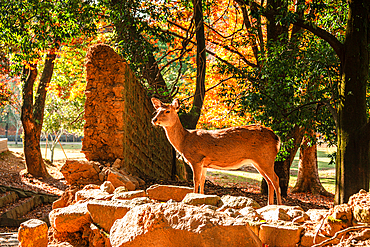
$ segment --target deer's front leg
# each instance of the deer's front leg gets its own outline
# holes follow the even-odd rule
[[[202,178],[202,174],[203,168],[201,164],[197,164],[193,165],[193,177],[194,187],[193,192],[195,193],[199,193],[199,185],[200,187],[200,193],[204,193],[202,191],[202,183],[201,185]]]

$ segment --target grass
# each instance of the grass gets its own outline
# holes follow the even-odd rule
[[[61,143],[62,145],[64,150],[80,150],[82,146],[82,144],[80,143],[72,143],[74,144],[69,143],[65,144],[62,142]],[[11,148],[23,148],[23,144],[12,144],[8,143],[8,147]],[[46,144],[45,143],[41,143],[40,146],[41,149],[45,149]],[[55,148],[56,149],[61,150],[61,147],[58,143]],[[48,147],[50,147],[50,143],[49,142]]]
[[[239,184],[246,183],[253,185],[259,186],[262,179],[262,176],[256,171],[252,169],[248,169],[247,171],[243,171],[235,170],[237,171],[227,170],[220,170],[208,169],[207,176],[211,176],[212,178],[217,180],[219,183],[227,185],[228,184],[235,183]],[[331,159],[327,156],[335,152],[335,148],[318,147],[318,164],[319,174],[320,180],[324,188],[329,192],[335,194],[335,164],[329,164]],[[297,179],[299,156],[299,152],[298,151],[291,167],[291,174],[289,183],[289,187],[293,187],[296,183]]]

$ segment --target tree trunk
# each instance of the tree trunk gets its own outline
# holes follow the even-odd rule
[[[196,30],[197,52],[196,62],[197,64],[196,89],[195,89],[193,105],[189,113],[180,113],[180,119],[185,128],[191,129],[195,129],[198,121],[200,117],[201,111],[203,105],[205,93],[205,83],[206,61],[206,53],[205,40],[204,27],[202,7],[202,0],[194,0],[194,18]]]
[[[310,192],[313,194],[318,194],[326,196],[330,196],[331,194],[325,190],[320,181],[318,172],[317,153],[317,144],[309,145],[309,142],[311,142],[310,138],[304,137],[303,142],[300,149],[300,156],[298,168],[298,172],[297,183],[291,191],[293,193],[306,192]],[[315,138],[313,130],[311,133],[311,138]]]
[[[287,149],[288,154],[283,161],[275,161],[274,165],[274,169],[276,174],[279,178],[279,184],[281,191],[281,195],[286,198],[287,194],[289,185],[290,173],[290,168],[301,142],[302,142],[303,136],[303,128],[296,126],[292,131],[288,138],[286,139],[293,139],[293,142],[292,147]],[[263,178],[261,185],[261,193],[267,195],[268,191],[267,183]]]
[[[51,79],[54,66],[54,61],[56,57],[55,53],[52,51],[46,58],[43,72],[41,76],[34,102],[33,101],[33,89],[37,74],[37,70],[36,65],[31,65],[30,69],[24,68],[22,72],[23,90],[23,99],[21,116],[24,132],[24,152],[26,161],[27,171],[35,177],[45,177],[49,176],[42,158],[40,146],[40,138],[43,120],[45,102],[47,87]]]
[[[338,109],[338,149],[336,167],[336,188],[335,203],[339,204],[348,202],[349,197],[361,189],[369,190],[370,156],[369,158],[370,126],[367,117],[366,94],[369,66],[369,50],[368,46],[370,38],[369,24],[370,12],[370,5],[368,0],[353,0],[349,2],[349,9],[346,36],[344,44],[344,57],[342,60],[342,80],[339,86],[339,98],[341,99]]]

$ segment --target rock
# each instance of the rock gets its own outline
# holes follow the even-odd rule
[[[246,207],[244,208],[240,210],[239,209],[239,214],[251,221],[260,221],[262,218],[256,211],[253,207]]]
[[[321,234],[317,234],[317,236],[315,231],[305,231],[303,236],[301,238],[300,246],[305,247],[310,247],[314,245],[322,242],[331,238],[327,237],[326,237]],[[338,239],[334,239],[332,243],[333,244],[337,244],[341,241]],[[316,241],[314,244],[314,239],[316,235]]]
[[[86,233],[90,236],[88,237],[89,241],[89,247],[111,247],[109,239],[108,234],[105,233],[95,225],[93,223],[89,225],[88,233]]]
[[[358,193],[353,195],[349,198],[348,205],[351,206],[353,212],[353,216],[356,221],[362,223],[370,223],[370,207],[369,203],[370,199],[370,192],[368,192],[364,190],[360,190]]]
[[[101,191],[106,192],[110,194],[114,194],[113,193],[115,189],[115,188],[111,182],[110,181],[106,181],[100,186],[100,190],[103,190]]]
[[[368,205],[368,204],[370,200],[370,192],[364,191],[366,190],[361,189],[359,192],[349,197],[348,205],[354,207],[352,206],[359,205]]]
[[[147,204],[133,208],[123,218],[116,220],[110,232],[110,240],[113,247],[134,246],[156,247],[161,246],[171,247],[186,246],[220,247],[247,246],[262,246],[258,238],[249,227],[248,223],[228,216],[222,212],[218,212],[180,203],[158,203],[156,204]]]
[[[75,201],[75,193],[80,190],[80,186],[69,186],[63,193],[63,195],[58,200],[53,203],[52,209],[54,209],[68,206],[74,203]]]
[[[116,188],[121,186],[125,186],[129,191],[131,191],[135,190],[136,187],[134,183],[126,176],[111,168],[107,178],[107,181],[110,181]]]
[[[72,160],[66,160],[65,164],[62,167],[60,171],[61,171],[68,184],[91,184],[95,183],[100,182],[99,177],[100,170],[98,166],[95,162],[90,161]]]
[[[193,188],[181,186],[163,185],[156,184],[151,186],[146,190],[146,192],[149,198],[160,201],[167,201],[171,199],[178,202],[181,202],[188,193],[192,193],[193,192]]]
[[[114,201],[116,200],[108,201],[102,201],[94,200],[92,201],[87,202],[87,208],[93,221],[93,222],[97,224],[107,232],[109,232],[115,220],[122,218],[122,217],[132,208],[121,201]]]
[[[347,204],[340,204],[342,205],[337,205],[333,208],[329,210],[329,214],[326,218],[322,227],[321,228],[322,232],[324,235],[332,237],[337,232],[344,229],[349,227],[352,226],[352,211],[349,205]]]
[[[370,223],[370,205],[355,205],[352,210],[353,212],[353,216],[356,221],[360,223]]]
[[[96,184],[87,184],[89,185],[85,185],[83,188],[83,190],[89,190],[96,189],[100,189],[100,186]]]
[[[182,201],[182,203],[188,204],[196,206],[204,204],[209,205],[215,206],[219,207],[222,206],[222,202],[220,197],[216,195],[207,195],[195,193],[188,193]]]
[[[246,207],[252,207],[255,209],[261,208],[260,207],[260,205],[255,201],[253,199],[241,196],[237,196],[225,195],[221,197],[221,199],[223,203],[223,208],[229,208],[240,209]]]
[[[300,209],[300,207],[296,207],[281,205],[269,205],[262,208],[256,210],[256,211],[264,220],[269,221],[275,221],[282,220],[287,221],[291,220],[291,217],[286,213],[290,210],[295,209]]]
[[[264,245],[265,244],[269,246],[280,247],[294,247],[299,243],[300,239],[301,233],[303,229],[302,227],[295,227],[279,226],[267,224],[263,224],[260,226],[259,237]]]
[[[120,169],[122,164],[120,163],[122,162],[121,159],[117,158],[113,164],[112,167],[113,168],[118,169],[116,170]]]
[[[52,207],[52,209],[61,208],[67,206],[66,203],[65,199],[64,198],[61,198],[57,199],[57,200],[53,202]]]
[[[128,206],[132,208],[136,206],[142,205],[145,204],[152,203],[154,202],[150,199],[146,197],[136,197],[138,198],[134,198],[130,200],[120,200],[123,204]]]
[[[144,180],[139,177],[135,177],[138,182],[139,182],[139,186],[141,187],[145,185],[146,184]]]
[[[146,197],[146,194],[144,190],[137,190],[135,191],[125,192],[119,193],[115,193],[112,199],[113,200],[119,200],[117,199],[124,200],[130,200],[134,198],[141,197]]]
[[[113,195],[103,191],[99,189],[91,189],[87,190],[83,189],[84,190],[77,191],[75,195],[75,201],[79,201],[89,199],[108,199],[112,197],[113,197]]]
[[[78,203],[62,208],[53,209],[49,214],[50,224],[56,231],[61,232],[68,232],[70,233],[80,231],[84,225],[91,223],[91,218],[89,213],[87,209],[87,202],[83,203]]]
[[[117,187],[114,191],[113,194],[117,194],[127,192],[128,191],[126,187],[124,186],[119,186],[121,187]]]
[[[48,243],[48,228],[47,224],[43,221],[36,219],[31,219],[27,221],[22,223],[21,224],[18,230],[18,239],[20,242],[19,246],[22,247],[47,247]]]
[[[326,216],[329,211],[330,210],[324,209],[309,209],[306,213],[310,218],[311,221],[317,222],[321,220]]]
[[[291,208],[286,212],[290,217],[294,223],[302,223],[311,218],[300,208]]]

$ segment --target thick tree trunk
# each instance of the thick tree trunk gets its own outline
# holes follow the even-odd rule
[[[336,188],[335,203],[339,204],[347,202],[350,196],[362,189],[369,190],[369,178],[370,168],[369,145],[370,137],[368,134],[370,128],[367,117],[366,94],[369,66],[369,49],[368,47],[370,35],[369,31],[370,5],[367,0],[353,0],[349,2],[349,9],[344,52],[344,57],[342,61],[342,80],[339,86],[339,97],[341,101],[338,108],[338,149],[336,167]]]
[[[47,87],[51,79],[54,66],[54,62],[56,55],[52,51],[46,58],[43,72],[41,76],[37,91],[35,98],[35,104],[33,101],[33,89],[37,74],[36,65],[32,65],[30,69],[24,68],[22,73],[23,89],[23,99],[21,116],[24,132],[24,152],[26,161],[27,171],[35,177],[45,177],[49,176],[42,158],[40,146],[40,138],[43,120]]]
[[[34,122],[33,113],[33,86],[37,76],[37,70],[35,66],[28,69],[24,68],[22,73],[23,89],[23,99],[21,117],[22,122],[24,131],[24,137],[23,144],[26,163],[28,173],[29,173],[36,177],[44,177],[48,174],[44,163],[42,157],[40,147],[40,136],[38,136],[38,132]]]
[[[309,145],[309,142],[311,142],[310,138],[305,137],[301,146],[300,151],[300,156],[298,168],[298,173],[297,182],[291,191],[293,193],[306,192],[310,192],[313,194],[319,194],[327,196],[330,196],[331,194],[325,190],[320,181],[318,172],[317,153],[317,144]],[[314,138],[314,132],[311,133],[311,138]]]

